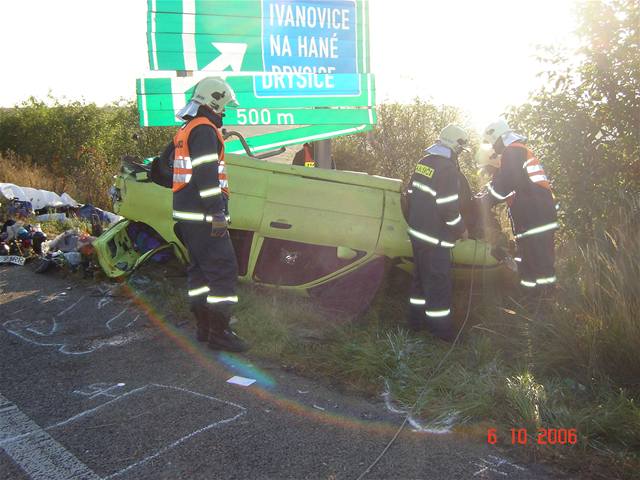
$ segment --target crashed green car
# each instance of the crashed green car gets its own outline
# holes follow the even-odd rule
[[[229,207],[231,218],[230,233],[238,261],[240,279],[290,290],[322,300],[331,299],[331,306],[368,304],[379,286],[386,268],[393,266],[412,271],[412,251],[401,206],[402,181],[359,173],[273,163],[245,156],[228,154],[226,158],[231,193]],[[116,178],[114,192],[114,211],[127,219],[149,225],[174,247],[179,258],[186,258],[188,253],[175,234],[172,216],[172,191],[151,182],[147,166],[125,162]],[[141,260],[120,228],[119,235],[109,230],[96,243],[100,263],[107,274],[113,277],[128,274]],[[492,256],[490,245],[477,239],[458,243],[452,250],[455,277],[468,277],[471,271],[498,272],[502,264]]]

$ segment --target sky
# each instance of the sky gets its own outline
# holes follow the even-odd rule
[[[390,101],[408,102],[416,97],[463,108],[479,128],[499,116],[507,106],[522,103],[541,82],[535,76],[543,67],[535,60],[536,44],[570,45],[575,27],[574,11],[576,2],[593,0],[370,0],[371,67],[376,78],[377,102]],[[4,68],[0,98],[0,107],[12,106],[32,95],[43,99],[50,90],[54,96],[91,101],[100,104],[109,103],[119,98],[133,98],[135,94],[135,79],[145,75],[149,68],[146,51],[146,0],[22,0],[1,2],[0,17],[5,20],[0,31],[0,60]]]

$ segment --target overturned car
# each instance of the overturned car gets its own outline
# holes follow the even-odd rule
[[[321,169],[275,163],[242,155],[227,154],[226,159],[231,193],[229,207],[231,218],[230,233],[238,261],[240,279],[263,285],[283,288],[309,296],[338,308],[357,310],[369,304],[380,284],[387,267],[397,267],[409,272],[412,268],[412,252],[401,204],[402,181],[354,172]],[[150,226],[174,248],[177,257],[186,260],[187,251],[175,234],[172,216],[172,191],[151,181],[150,166],[128,160],[123,162],[113,189],[114,211],[129,221],[142,222]],[[112,277],[124,276],[155,252],[138,253],[122,227],[117,225],[95,242],[101,267]],[[482,271],[483,275],[500,273],[503,264],[491,254],[491,245],[481,240],[465,240],[457,243],[452,250],[454,277],[463,278]]]

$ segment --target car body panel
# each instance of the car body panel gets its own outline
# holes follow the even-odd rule
[[[381,265],[393,264],[409,272],[412,268],[412,251],[401,206],[401,181],[358,173],[279,164],[237,155],[226,155],[226,160],[231,194],[229,204],[231,219],[230,232],[240,267],[240,279],[279,287],[305,295],[314,294],[327,298],[344,289],[343,284],[348,284],[365,278],[379,284]],[[123,169],[116,178],[115,212],[130,220],[143,222],[155,229],[166,241],[174,243],[187,256],[186,250],[175,234],[173,227],[171,190],[155,184],[148,179],[145,172],[129,171],[123,163]],[[455,276],[469,277],[469,266],[485,272],[496,271],[501,266],[490,252],[491,247],[483,241],[470,240],[458,243],[452,251]],[[101,263],[112,264],[116,259],[101,259]],[[109,255],[108,250],[101,249],[100,255]]]

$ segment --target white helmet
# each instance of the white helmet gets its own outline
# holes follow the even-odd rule
[[[500,119],[488,125],[485,130],[483,136],[483,141],[492,145],[494,145],[501,136],[506,133],[512,132],[512,130],[504,119]]]
[[[469,134],[461,127],[454,124],[448,124],[440,133],[439,142],[452,150],[457,154],[461,152],[469,142]]]
[[[218,77],[206,77],[199,82],[196,86],[191,100],[201,105],[207,106],[217,114],[222,114],[226,106],[238,106],[235,93],[230,85],[224,80]]]
[[[500,156],[496,154],[492,146],[487,144],[481,144],[478,149],[475,156],[475,160],[478,167],[481,168],[488,166],[492,166],[499,169],[501,164],[500,160]]]

